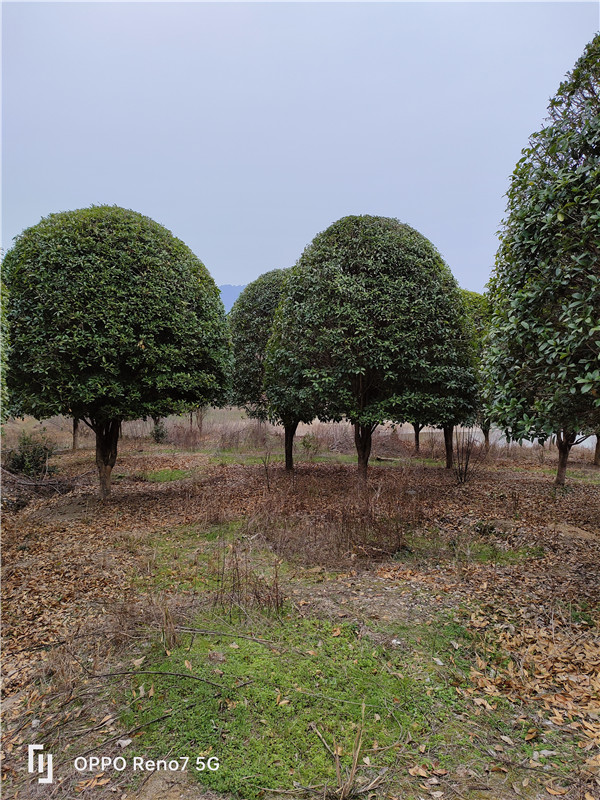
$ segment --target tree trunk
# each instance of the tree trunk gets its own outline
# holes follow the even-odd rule
[[[594,458],[593,464],[600,467],[600,432],[596,432],[596,442]]]
[[[445,457],[446,459],[445,468],[450,470],[453,466],[453,439],[454,425],[443,425],[445,452]]]
[[[424,425],[415,423],[412,423],[414,431],[414,435],[415,453],[420,453],[420,433]]]
[[[567,431],[559,431],[556,436],[556,442],[559,453],[559,457],[558,468],[555,481],[555,486],[564,486],[568,459],[570,450],[574,443],[576,438],[576,433]]]
[[[484,450],[487,455],[490,449],[490,424],[487,422],[481,425],[481,429],[483,433],[484,439]]]
[[[73,417],[72,428],[72,449],[74,452],[78,448],[79,420]]]
[[[200,406],[195,410],[196,424],[197,428],[199,432],[199,436],[202,437],[203,431],[203,425],[204,419],[206,412],[206,406]]]
[[[367,473],[368,463],[370,455],[372,443],[372,434],[375,427],[354,423],[354,434],[355,442],[358,458],[358,470],[359,478],[363,484],[367,482]]]
[[[96,463],[99,471],[100,487],[100,497],[103,499],[109,497],[111,486],[111,473],[116,461],[118,440],[120,427],[120,420],[114,419],[104,423],[97,423],[93,422],[92,426],[96,435]]]
[[[288,424],[284,425],[285,439],[285,469],[288,471],[292,471],[294,467],[293,458],[293,443],[295,434],[298,426],[298,422]]]

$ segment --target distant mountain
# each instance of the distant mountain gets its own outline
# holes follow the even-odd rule
[[[224,304],[226,313],[228,313],[239,295],[245,287],[245,285],[227,285],[218,286],[221,293],[221,298]]]

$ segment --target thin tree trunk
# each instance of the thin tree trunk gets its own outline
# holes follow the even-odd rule
[[[481,429],[483,433],[484,439],[484,449],[485,453],[488,453],[490,449],[490,425],[487,421],[481,425]]]
[[[354,423],[354,434],[355,442],[358,458],[358,471],[359,477],[362,483],[366,483],[367,479],[367,473],[368,463],[370,455],[372,443],[372,434],[375,427]]]
[[[565,482],[568,458],[571,448],[576,440],[576,433],[572,433],[567,431],[559,431],[556,436],[556,442],[559,453],[559,459],[557,472],[555,482],[555,486],[564,486]]]
[[[117,418],[104,423],[91,422],[96,435],[96,463],[98,468],[100,483],[100,497],[104,499],[110,496],[112,470],[116,461],[118,440],[121,421]]]
[[[298,425],[297,420],[296,422],[284,425],[285,441],[285,469],[288,471],[292,471],[294,467],[293,458],[293,446],[294,438]]]
[[[200,406],[195,410],[196,424],[199,432],[199,436],[202,437],[203,431],[203,425],[204,419],[206,412],[206,406]]]
[[[424,425],[422,424],[412,423],[414,431],[414,437],[415,453],[420,453],[420,433]]]
[[[600,467],[600,432],[596,432],[596,442],[594,458],[593,464]]]
[[[72,449],[73,451],[77,450],[78,446],[79,429],[79,420],[73,417],[72,426]]]
[[[445,466],[446,469],[452,469],[453,465],[453,439],[454,425],[443,425],[445,452],[446,461]]]

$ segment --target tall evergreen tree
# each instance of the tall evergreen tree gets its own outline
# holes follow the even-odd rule
[[[564,485],[568,457],[572,446],[600,427],[600,37],[595,36],[550,103],[548,120],[542,129],[533,135],[514,171],[508,192],[508,208],[489,292],[492,314],[486,361],[488,392],[494,416],[512,439],[542,440],[555,434],[560,454],[556,485]]]
[[[41,420],[61,413],[84,422],[95,432],[101,497],[109,496],[111,472],[116,460],[120,425],[123,420],[165,415],[207,403],[225,402],[230,368],[230,341],[223,307],[215,283],[199,259],[166,229],[143,215],[111,205],[94,207],[51,215],[22,233],[4,259],[4,274],[8,289],[8,321],[10,333],[7,379],[8,388],[16,408]]]
[[[464,307],[459,288],[436,248],[418,232],[394,219],[368,216],[351,216],[334,223],[307,247],[286,282],[284,296],[276,314],[268,350],[265,383],[271,403],[278,413],[299,403],[312,403],[320,419],[348,419],[354,427],[360,476],[365,480],[374,429],[385,421],[403,422],[425,412],[440,425],[452,424],[473,410],[475,382]]]

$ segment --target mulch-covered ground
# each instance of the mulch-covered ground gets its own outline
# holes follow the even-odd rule
[[[140,587],[133,581],[148,565],[149,540],[183,525],[210,526],[241,518],[249,535],[260,534],[273,549],[293,562],[343,570],[378,569],[378,578],[393,585],[425,587],[431,595],[470,609],[466,622],[473,631],[492,635],[509,659],[502,664],[482,659],[472,674],[472,696],[490,704],[497,695],[542,704],[554,725],[571,727],[579,746],[589,752],[588,766],[600,773],[600,642],[598,609],[600,600],[600,486],[591,480],[571,481],[566,490],[554,490],[551,477],[534,467],[516,470],[498,463],[480,471],[469,483],[458,486],[452,473],[441,468],[403,465],[372,466],[368,490],[359,487],[353,465],[304,463],[289,477],[279,464],[239,465],[210,464],[206,455],[141,452],[133,446],[120,452],[112,498],[104,504],[97,499],[91,452],[59,456],[60,471],[44,496],[11,504],[11,495],[23,494],[23,486],[5,481],[6,508],[3,529],[3,636],[6,754],[22,744],[25,713],[61,667],[55,653],[66,642],[79,659],[106,659],[113,646],[126,641],[126,613],[140,603]],[[489,542],[499,552],[535,550],[535,557],[482,563],[470,558],[471,542]],[[398,562],[391,558],[415,534],[436,543],[432,552]],[[144,480],[149,471],[183,468],[191,477],[157,484]]]

